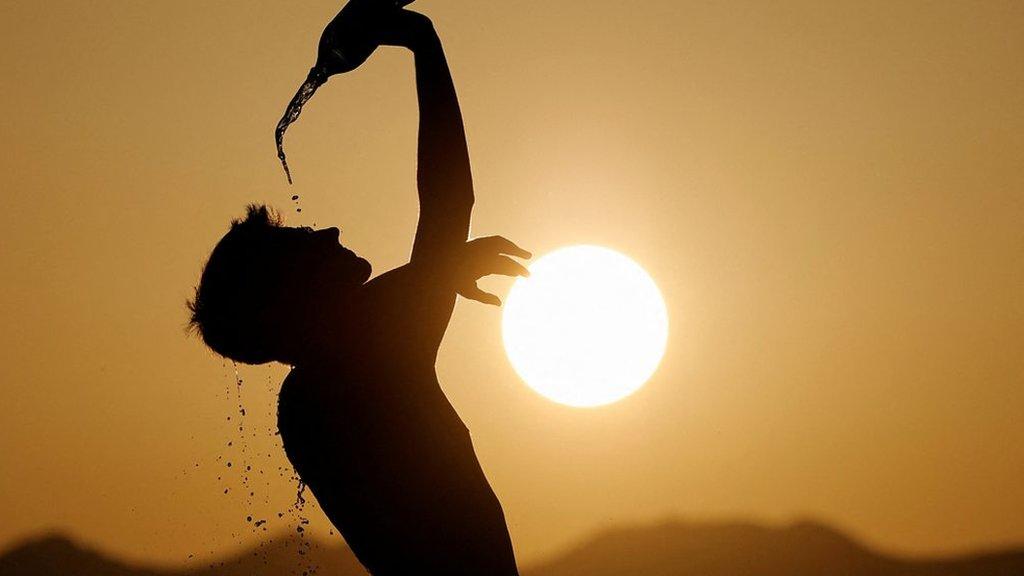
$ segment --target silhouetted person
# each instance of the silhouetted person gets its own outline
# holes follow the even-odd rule
[[[369,263],[339,244],[339,229],[284,228],[267,207],[250,206],[246,219],[236,222],[211,253],[192,304],[193,322],[210,348],[233,360],[254,364],[278,361],[294,366],[281,388],[278,410],[279,426],[288,458],[362,563],[374,574],[515,575],[517,570],[503,512],[477,461],[468,431],[439,386],[433,365],[458,295],[498,305],[500,300],[476,287],[476,280],[488,274],[525,275],[527,270],[506,255],[531,256],[500,236],[467,241],[474,196],[466,140],[457,98],[440,42],[427,17],[395,8],[379,27],[379,43],[406,47],[414,53],[419,108],[418,177],[420,215],[410,262],[367,283],[371,270]]]

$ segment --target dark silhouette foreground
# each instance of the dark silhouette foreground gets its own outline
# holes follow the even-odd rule
[[[369,281],[370,265],[339,243],[339,229],[312,230],[283,227],[266,207],[251,206],[246,219],[236,223],[212,253],[192,304],[193,320],[208,345],[222,355],[247,363],[284,362],[294,367],[282,386],[279,403],[279,427],[289,459],[361,562],[374,574],[514,575],[518,573],[503,512],[475,456],[469,432],[439,387],[433,365],[458,295],[482,302],[500,305],[498,298],[477,288],[476,280],[488,274],[527,275],[525,268],[507,256],[527,257],[531,255],[500,236],[467,241],[474,197],[468,152],[460,109],[440,40],[427,17],[381,2],[359,16],[360,41],[408,48],[414,55],[419,108],[418,175],[420,217],[409,263]],[[333,49],[329,26],[321,43],[320,57],[311,75],[325,77],[354,68]]]

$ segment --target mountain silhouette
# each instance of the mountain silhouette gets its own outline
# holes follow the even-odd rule
[[[528,572],[529,576],[609,576],[614,575],[675,576],[958,576],[997,576],[1024,575],[1024,550],[939,560],[913,560],[883,555],[873,551],[834,529],[816,522],[800,522],[781,528],[738,522],[721,523],[672,521],[653,526],[608,530],[557,558]]]
[[[150,566],[136,566],[82,546],[63,535],[52,534],[28,540],[11,548],[0,556],[0,576],[240,576],[307,576],[314,574],[337,576],[366,576],[366,572],[348,548],[341,544],[330,545],[292,537],[279,537],[249,550],[225,558],[193,559],[180,568],[157,568]]]
[[[653,525],[606,530],[546,562],[524,571],[525,576],[854,576],[1024,576],[1024,548],[940,559],[909,559],[882,554],[872,550],[836,530],[817,522],[800,522],[779,528],[744,522],[694,522],[672,521]],[[82,546],[61,535],[46,535],[14,546],[0,556],[0,576],[285,576],[294,575],[365,576],[365,572],[347,547],[287,537],[274,539],[246,552],[210,561],[193,560],[182,568],[157,568],[150,566],[135,566]]]
[[[7,551],[0,559],[0,576],[22,576],[51,574],[55,576],[62,574],[74,574],[78,576],[155,576],[165,573],[149,569],[136,568],[109,558],[97,552],[83,547],[60,535],[51,535],[27,541]]]

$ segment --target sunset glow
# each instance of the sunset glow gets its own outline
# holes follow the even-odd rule
[[[561,249],[542,257],[530,267],[531,277],[517,280],[507,299],[503,320],[503,333],[506,352],[517,372],[530,387],[551,400],[575,407],[595,407],[618,401],[640,388],[654,373],[664,353],[668,334],[667,312],[661,294],[650,276],[634,261],[612,250],[594,246],[574,246]]]

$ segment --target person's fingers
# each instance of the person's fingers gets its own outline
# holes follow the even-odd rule
[[[368,35],[380,45],[409,47],[415,42],[416,38],[432,25],[428,17],[412,10],[403,9],[396,5],[380,10],[376,10],[368,13],[367,17],[366,28]]]
[[[506,256],[495,256],[491,261],[487,269],[488,274],[496,274],[508,276],[515,276],[530,277],[530,272],[526,267]]]
[[[501,300],[495,295],[485,292],[474,284],[461,289],[459,292],[463,297],[486,304],[497,306],[501,306]]]
[[[491,250],[499,254],[505,254],[528,259],[532,257],[531,253],[523,249],[508,239],[501,236],[490,236],[476,240],[487,246]]]

